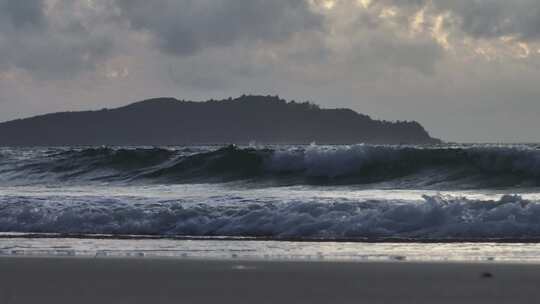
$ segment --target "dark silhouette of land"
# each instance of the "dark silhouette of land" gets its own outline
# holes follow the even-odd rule
[[[398,122],[378,121],[348,109],[322,109],[311,103],[287,102],[277,97],[265,96],[242,96],[235,99],[200,102],[182,101],[172,98],[157,98],[134,103],[120,108],[95,111],[67,112],[55,113],[0,123],[0,145],[10,146],[67,145],[169,145],[227,143],[245,144],[251,142],[274,144],[302,144],[316,142],[322,144],[342,144],[359,143],[390,144],[407,143],[420,144],[439,143],[438,139],[432,138],[418,122]]]

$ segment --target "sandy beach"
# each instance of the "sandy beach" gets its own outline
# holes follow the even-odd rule
[[[0,262],[0,303],[10,304],[21,303],[236,303],[474,303],[537,303],[540,299],[540,265],[481,263],[420,263],[398,262],[388,263],[251,261],[231,260],[206,260],[119,258],[1,257]]]

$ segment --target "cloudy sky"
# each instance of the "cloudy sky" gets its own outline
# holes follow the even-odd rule
[[[516,142],[540,142],[540,1],[534,0],[196,0],[0,0],[0,121],[54,111],[114,107],[151,97],[164,96],[198,100],[235,96],[245,93],[279,95],[287,99],[309,100],[326,107],[348,107],[376,118],[391,120],[418,120],[434,135],[447,141]]]

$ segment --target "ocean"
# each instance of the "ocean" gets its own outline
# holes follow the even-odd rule
[[[540,146],[532,144],[508,145],[484,144],[449,144],[426,146],[402,145],[389,146],[377,145],[284,145],[264,146],[252,145],[246,146],[112,147],[76,147],[0,148],[0,255],[32,254],[169,256],[184,257],[251,257],[329,259],[497,260],[540,261]]]

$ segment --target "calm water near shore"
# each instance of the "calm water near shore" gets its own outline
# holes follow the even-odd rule
[[[134,239],[130,240],[108,239],[40,238],[14,238],[0,239],[0,256],[22,256],[89,257],[105,258],[111,257],[167,258],[188,259],[247,260],[320,261],[367,262],[409,261],[420,262],[457,262],[540,263],[540,244],[506,243],[437,243],[431,244],[409,243],[361,243],[339,242],[306,242],[215,240],[172,240],[160,239],[148,240]]]

